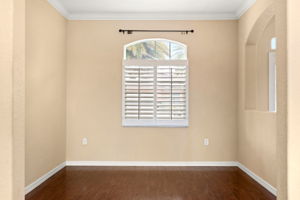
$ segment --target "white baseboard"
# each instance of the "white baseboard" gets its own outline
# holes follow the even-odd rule
[[[150,162],[144,161],[140,162],[136,161],[66,161],[66,165],[69,166],[167,166],[216,166],[238,166],[238,163],[236,162],[231,161],[227,162]]]
[[[51,170],[42,176],[32,183],[25,187],[25,194],[27,194],[36,188],[52,176],[62,169],[66,166],[66,162],[64,162],[62,163]]]
[[[156,166],[169,167],[176,166],[180,167],[187,166],[185,167],[198,166],[208,166],[213,167],[211,166],[222,167],[238,167],[252,178],[270,192],[277,197],[277,189],[275,188],[263,179],[254,173],[246,167],[240,163],[235,161],[215,162],[160,162],[146,162],[148,161],[143,162],[133,161],[66,161],[53,169],[32,183],[25,188],[25,193],[27,194],[37,187],[41,184],[60,170],[66,166]]]
[[[270,184],[259,176],[257,175],[249,169],[242,164],[240,163],[238,163],[238,167],[253,179],[261,185],[271,193],[276,196],[277,196],[277,189]]]

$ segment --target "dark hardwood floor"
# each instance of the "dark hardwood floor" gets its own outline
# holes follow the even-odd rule
[[[26,200],[275,200],[276,198],[237,167],[66,167],[26,196]]]

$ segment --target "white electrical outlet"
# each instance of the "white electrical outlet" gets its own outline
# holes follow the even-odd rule
[[[210,139],[206,138],[204,140],[204,145],[207,146],[209,145],[209,140]]]
[[[87,138],[83,138],[82,141],[82,145],[87,145],[88,143],[88,139]]]

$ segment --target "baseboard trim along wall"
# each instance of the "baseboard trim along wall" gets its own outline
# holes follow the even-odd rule
[[[167,166],[216,166],[238,166],[238,162],[150,162],[144,161],[140,162],[132,161],[86,161],[67,161],[66,164],[68,166]]]
[[[66,166],[66,162],[64,162],[60,164],[42,176],[32,183],[25,187],[25,194],[27,194],[36,188],[44,182],[54,175]]]
[[[277,189],[270,184],[259,176],[257,175],[245,166],[243,164],[239,163],[238,162],[238,167],[252,178],[266,189],[274,195],[277,196]]]
[[[180,167],[187,166],[185,167],[194,166],[202,166],[231,167],[238,167],[252,178],[270,192],[277,197],[277,189],[275,188],[263,179],[254,173],[246,167],[240,163],[235,161],[221,162],[149,162],[127,161],[66,161],[53,169],[32,183],[25,188],[25,194],[27,194],[33,190],[66,166],[153,166],[174,167],[178,166]]]

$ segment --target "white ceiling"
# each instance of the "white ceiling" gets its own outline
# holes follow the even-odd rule
[[[67,18],[72,20],[102,20],[119,19],[145,20],[155,19],[162,20],[195,20],[200,19],[215,20],[237,19],[248,9],[254,4],[256,0],[48,0],[59,12]]]

